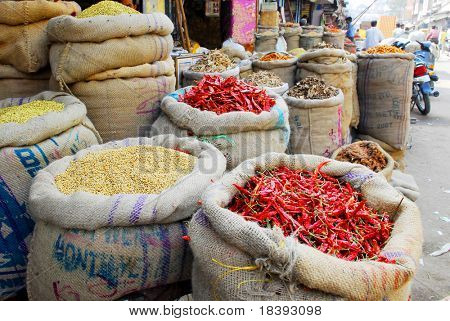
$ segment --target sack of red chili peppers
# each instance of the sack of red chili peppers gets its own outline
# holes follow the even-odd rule
[[[289,108],[289,120],[291,131],[289,146],[289,153],[294,154],[311,154],[330,157],[334,150],[342,145],[342,126],[344,95],[341,90],[331,86],[326,85],[324,81],[313,77],[307,77],[298,83],[287,92],[283,96]]]
[[[360,165],[340,162],[313,155],[291,155],[270,153],[243,163],[207,189],[202,197],[202,207],[191,220],[189,232],[194,258],[192,281],[194,300],[201,300],[379,300],[407,300],[410,295],[412,282],[421,253],[422,235],[420,212],[417,206],[398,192],[381,176]]]
[[[285,152],[289,141],[288,107],[282,97],[272,92],[268,92],[245,82],[232,77],[225,79],[218,76],[205,76],[197,86],[182,88],[170,94],[163,99],[161,107],[163,113],[152,126],[151,135],[168,134],[173,134],[180,137],[193,136],[200,140],[211,143],[223,153],[227,160],[227,168],[233,168],[245,160],[270,152]]]

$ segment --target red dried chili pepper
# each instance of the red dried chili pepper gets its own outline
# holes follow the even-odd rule
[[[252,112],[258,114],[264,111],[269,111],[275,104],[275,100],[268,95],[266,91],[245,82],[232,77],[225,79],[219,76],[212,76],[206,75],[194,86],[184,94],[179,96],[179,101],[204,111],[211,111],[220,114],[236,111]]]
[[[341,182],[336,178],[325,174],[321,170],[329,161],[320,164],[314,171],[300,170],[292,170],[284,166],[271,170],[259,172],[248,180],[244,186],[234,185],[238,191],[232,200],[228,208],[249,220],[257,222],[261,226],[270,228],[274,226],[280,227],[285,235],[294,235],[298,240],[323,252],[349,261],[367,259],[371,259],[387,263],[396,263],[379,255],[390,236],[392,225],[388,214],[383,212],[379,213],[367,205],[360,192],[356,191],[348,182]]]

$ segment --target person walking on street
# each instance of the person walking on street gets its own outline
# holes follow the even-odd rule
[[[439,31],[436,26],[432,26],[432,28],[428,35],[427,34],[426,40],[429,41],[434,42],[432,43],[438,44],[439,42]]]
[[[404,32],[405,31],[401,28],[401,24],[397,22],[396,27],[393,32],[393,37],[395,38],[399,38]]]
[[[439,42],[439,48],[444,54],[446,50],[446,44],[447,40],[448,30],[446,29],[442,29],[441,33],[440,31]]]
[[[356,28],[353,24],[352,26],[352,17],[347,17],[345,21],[346,21],[347,25],[347,28],[346,37],[352,41],[353,43],[356,33]]]
[[[366,50],[372,47],[374,47],[378,45],[384,38],[384,37],[381,31],[376,27],[377,25],[377,21],[372,21],[371,24],[371,28],[366,31],[366,35],[365,46],[364,46]]]

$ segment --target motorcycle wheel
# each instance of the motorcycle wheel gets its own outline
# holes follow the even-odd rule
[[[421,114],[425,115],[429,114],[431,110],[430,99],[428,94],[426,94],[419,90],[418,94],[417,94],[415,103],[418,109]]]

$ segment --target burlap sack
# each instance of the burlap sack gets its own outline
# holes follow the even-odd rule
[[[62,93],[44,92],[36,96],[24,98],[11,98],[0,101],[0,108],[23,104],[37,99],[54,100],[65,104],[65,109],[57,113],[53,112],[42,116],[36,117],[24,124],[12,123],[0,124],[0,224],[1,228],[0,239],[0,299],[6,299],[25,287],[25,271],[27,262],[28,246],[34,224],[29,214],[27,203],[31,181],[38,171],[44,168],[53,161],[100,142],[100,139],[92,124],[86,117],[86,107],[74,97]]]
[[[333,161],[322,168],[324,173],[341,178],[360,190],[369,207],[388,212],[395,223],[390,239],[380,253],[386,257],[396,260],[396,264],[392,264],[370,261],[349,262],[321,252],[290,237],[284,237],[280,230],[263,228],[226,209],[232,198],[237,191],[233,184],[242,185],[259,170],[270,169],[282,165],[297,169],[314,170],[326,158],[309,155],[290,155],[271,153],[246,162],[227,174],[218,182],[207,189],[202,198],[202,209],[197,212],[191,221],[189,231],[194,259],[192,280],[193,288],[193,296],[195,300],[288,300],[296,301],[325,300],[408,300],[412,281],[421,255],[422,237],[421,219],[419,210],[412,202],[405,198],[386,182],[385,178],[360,165]]]
[[[341,89],[344,95],[344,100],[342,118],[342,135],[343,143],[346,144],[351,142],[350,131],[350,127],[353,115],[353,90],[354,84],[352,70],[353,72],[353,63],[345,59],[344,63],[336,63],[327,65],[316,63],[309,61],[305,63],[298,63],[298,79],[300,80],[305,78],[311,76],[321,79],[327,83],[327,84]]]
[[[321,35],[322,36],[324,31],[324,27],[320,26],[310,25],[306,26],[302,26],[302,34],[317,33]]]
[[[409,174],[404,173],[399,170],[393,170],[392,177],[390,183],[395,189],[401,193],[414,202],[419,198],[420,194],[420,190],[413,176]]]
[[[390,181],[395,167],[395,163],[394,159],[378,144],[373,142],[372,143],[376,144],[377,148],[385,157],[387,162],[386,166],[382,171],[378,172],[378,173],[382,175],[387,179],[385,180]],[[331,157],[332,159],[336,159],[336,158],[340,153],[343,149],[353,144],[349,144],[344,146],[343,146],[334,151]]]
[[[240,74],[240,69],[239,65],[229,69],[224,71],[225,72],[197,72],[189,70],[190,69],[183,70],[183,87],[191,86],[195,85],[206,75],[211,75],[209,76],[217,75],[222,76],[220,77],[225,78],[232,77],[239,78]]]
[[[74,156],[64,158],[38,173],[31,188],[29,201],[32,216],[39,222],[31,242],[27,279],[29,298],[33,300],[112,300],[134,291],[173,283],[189,278],[190,263],[187,242],[181,238],[187,232],[183,222],[191,216],[199,207],[198,202],[202,193],[207,186],[221,177],[225,169],[225,160],[218,150],[209,144],[203,143],[191,138],[180,139],[170,135],[147,138],[133,138],[95,146],[81,151]],[[180,179],[176,184],[159,194],[118,194],[110,196],[79,192],[66,196],[58,190],[54,182],[55,176],[65,171],[71,161],[93,152],[137,145],[149,145],[180,149],[190,153],[198,158],[191,173]]]
[[[14,66],[17,70],[24,72],[35,72],[47,65],[48,61],[48,39],[46,27],[47,27],[48,19],[59,15],[70,14],[77,14],[80,10],[79,6],[74,2],[55,2],[40,0],[35,1],[2,1],[0,4],[0,45],[0,64],[10,65]]]
[[[278,38],[278,32],[272,32],[271,34],[257,33],[255,33],[255,52],[268,52],[276,50],[276,46]],[[265,33],[270,33],[266,31]]]
[[[330,157],[335,150],[342,145],[342,120],[344,96],[340,88],[338,95],[334,97],[320,100],[299,99],[289,96],[287,91],[283,96],[289,108],[289,122],[291,130],[289,145],[288,150],[290,154],[311,154]]]
[[[288,83],[288,86],[291,87],[295,84],[295,80],[297,67],[297,63],[298,57],[293,57],[287,60],[262,61],[258,59],[253,61],[252,66],[254,72],[266,70],[272,72],[279,76],[283,82]]]
[[[141,136],[145,133],[160,114],[160,105],[161,101],[165,95],[175,90],[176,77],[172,76],[166,76],[163,75],[154,77],[142,77],[105,79],[100,81],[95,80],[75,83],[69,86],[68,90],[86,104],[88,115],[98,130],[104,141],[108,141],[132,137]],[[147,65],[138,71],[134,68],[122,68],[114,72],[111,71],[107,73],[119,73],[123,74],[132,71],[142,75],[145,69],[152,70],[150,66]],[[61,88],[57,83],[53,81],[51,87]],[[93,78],[102,78],[107,74],[104,73]]]
[[[345,36],[345,33],[341,32],[334,33],[332,32],[324,32],[323,35],[323,41],[330,44],[335,45],[339,48],[342,49],[344,49]]]
[[[287,44],[287,51],[300,47],[300,36],[302,32],[301,28],[294,29],[292,28],[290,29],[285,29],[283,36]]]
[[[352,90],[353,97],[352,102],[353,100],[353,110],[352,115],[351,126],[356,129],[359,123],[360,113],[357,85],[358,69],[358,65],[356,55],[352,54],[350,55],[346,55],[346,58],[351,61],[353,65],[352,70],[353,92]]]
[[[247,60],[242,60],[239,64],[239,78],[242,79],[246,78],[247,77],[252,73],[253,73],[252,65],[252,61],[249,59],[245,59]]]
[[[358,75],[357,79],[360,110],[360,122],[358,128],[359,133],[373,137],[385,143],[398,150],[405,150],[410,123],[410,103],[412,95],[412,87],[414,64],[414,54],[358,54]]]
[[[190,87],[177,90],[164,98],[161,105],[162,114],[154,123],[151,130],[151,135],[168,134],[174,134],[179,137],[194,136],[200,140],[209,142],[219,149],[225,156],[227,160],[227,168],[233,168],[243,161],[271,151],[282,152],[286,150],[289,139],[288,109],[284,100],[273,92],[268,92],[269,95],[276,99],[276,105],[268,112],[263,112],[257,115],[250,112],[232,112],[219,115],[210,111],[201,111],[184,103],[178,102],[178,96]]]
[[[322,35],[318,35],[315,33],[312,34],[304,33],[300,35],[300,47],[306,50],[312,49],[314,46],[322,42]]]
[[[312,49],[305,53],[299,58],[299,62],[311,62],[324,65],[327,65],[344,62],[346,57],[346,51],[339,49],[323,48],[325,49]]]
[[[36,73],[25,73],[21,72],[9,65],[0,65],[0,99],[23,97],[33,96],[41,92],[49,90],[49,79],[51,75],[50,69],[45,69]]]

